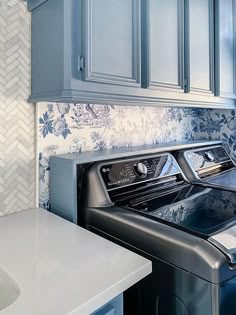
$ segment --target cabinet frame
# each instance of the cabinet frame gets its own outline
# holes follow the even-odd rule
[[[94,72],[92,66],[93,62],[92,49],[92,4],[93,0],[82,0],[82,61],[80,55],[79,57],[78,66],[82,72],[82,79],[86,81],[98,83],[103,83],[119,85],[132,86],[141,86],[141,68],[140,64],[141,60],[141,0],[132,0],[132,9],[133,13],[132,20],[133,29],[132,48],[133,46],[132,55],[132,67],[133,71],[132,76],[134,78],[125,77],[103,73]]]
[[[234,99],[236,98],[236,74],[235,76],[236,70],[236,4],[235,0],[232,1],[232,10],[233,30],[233,57],[234,55],[233,62],[234,75],[233,80],[233,94],[222,91],[221,92],[221,87],[220,80],[221,82],[220,73],[220,20],[220,0],[215,0],[215,27],[214,31],[215,41],[215,96],[219,96],[227,98]]]

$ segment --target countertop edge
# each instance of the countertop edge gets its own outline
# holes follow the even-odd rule
[[[62,228],[69,232],[71,227],[73,232],[79,229],[83,238],[85,233],[93,234],[94,238],[98,238],[121,248],[122,246],[107,240],[58,216],[43,209],[37,208],[31,208],[17,213],[2,217],[1,224],[5,224],[3,231],[11,231],[8,228],[17,223],[17,228],[18,232],[24,228],[23,240],[27,235],[31,248],[35,239],[40,246],[40,250],[42,255],[41,265],[46,254],[46,261],[54,263],[54,254],[48,256],[48,243],[44,240],[51,241],[55,246],[55,240],[58,233],[62,234]],[[77,298],[77,292],[74,296],[74,302],[68,302],[68,307],[59,314],[68,315],[88,315],[94,312],[133,285],[149,275],[152,271],[152,264],[150,260],[129,250],[131,254],[126,262],[127,266],[126,272],[121,273],[118,277],[110,278],[110,280],[98,290],[94,290],[92,294],[83,300]],[[0,313],[8,315],[22,314],[27,315],[32,306],[27,305],[31,302],[24,298],[29,294],[27,298],[32,296],[28,289],[32,285],[31,282],[25,281],[25,277],[21,277],[18,267],[14,267],[15,265],[11,259],[11,251],[7,250],[7,246],[3,246],[8,253],[3,260],[2,266],[6,267],[10,261],[9,267],[5,270],[15,279],[19,286],[23,290],[17,300],[6,308],[0,311]],[[14,238],[9,240],[10,248],[15,247],[15,241]],[[29,237],[36,230],[42,237]],[[28,248],[21,239],[17,246]],[[72,240],[77,233],[72,232],[68,234]],[[29,267],[36,262],[30,258]],[[60,250],[58,255],[56,251],[56,259],[60,258]],[[42,270],[38,269],[37,273],[44,272],[44,267]],[[116,259],[114,262],[119,266],[120,262]],[[8,232],[5,235],[8,241]],[[114,273],[117,271],[113,265]],[[60,228],[55,230],[55,225]],[[91,243],[91,237],[87,240]],[[40,260],[40,255],[36,257]],[[128,250],[123,247],[124,251]],[[106,275],[103,270],[102,274]],[[41,286],[43,289],[44,282]],[[77,256],[71,256],[77,258]]]
[[[129,277],[126,278],[121,280],[117,283],[116,283],[111,287],[107,288],[106,290],[102,292],[93,299],[82,305],[67,315],[87,315],[92,313],[98,309],[103,305],[104,305],[123,292],[147,276],[152,272],[152,265],[151,261],[147,261],[143,266],[131,273]]]

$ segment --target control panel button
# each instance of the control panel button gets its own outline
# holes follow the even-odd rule
[[[214,162],[215,158],[212,152],[208,151],[209,152],[205,152],[205,159],[210,162]]]
[[[140,162],[140,163],[135,164],[134,167],[134,171],[136,175],[142,178],[145,178],[147,175],[148,171],[146,166],[144,165],[146,164],[144,164]]]

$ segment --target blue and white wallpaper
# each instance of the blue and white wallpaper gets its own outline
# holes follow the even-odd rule
[[[227,145],[230,150],[231,155],[234,160],[236,160],[236,110],[215,110],[209,109],[204,111],[204,115],[200,117],[197,136],[200,139],[206,139],[215,140],[220,139],[224,141]]]
[[[236,152],[236,115],[234,111],[213,110],[182,108],[138,107],[119,106],[88,104],[74,104],[40,103],[38,106],[38,136],[39,170],[39,203],[42,208],[50,208],[50,189],[49,185],[50,167],[49,161],[51,155],[73,152],[79,152],[93,150],[105,150],[109,148],[115,148],[123,146],[130,146],[148,144],[166,143],[172,141],[207,139],[224,139],[228,142],[231,149]]]

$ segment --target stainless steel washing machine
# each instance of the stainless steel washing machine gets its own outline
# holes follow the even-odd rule
[[[222,145],[212,145],[214,146],[202,147],[196,149],[176,151],[175,155],[180,166],[183,172],[187,178],[191,183],[203,186],[232,191],[236,191],[236,167],[234,162],[226,151]]]
[[[153,261],[153,273],[140,282],[127,296],[127,315],[236,315],[236,192],[203,187],[196,185],[191,185],[186,179],[172,154],[162,154],[148,155],[127,159],[107,160],[92,165],[84,170],[84,179],[78,212],[80,221],[90,230],[138,253]]]

